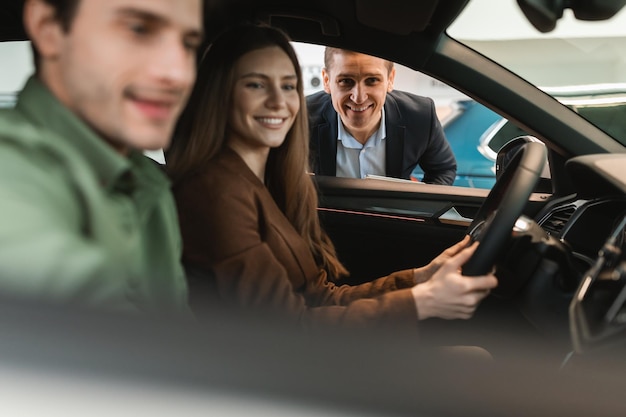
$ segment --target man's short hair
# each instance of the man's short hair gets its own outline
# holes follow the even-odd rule
[[[338,48],[327,46],[324,53],[324,65],[327,71],[330,71],[334,58],[334,54],[354,54],[358,52],[345,49]],[[393,62],[388,60],[384,60],[389,74],[393,68],[394,64]]]
[[[55,9],[55,17],[60,22],[61,26],[65,32],[69,31],[80,2],[82,0],[43,0]],[[39,69],[40,56],[34,44],[32,44],[32,48],[35,68]]]
[[[56,16],[65,31],[69,30],[79,4],[80,0],[43,0],[54,8],[56,12]]]

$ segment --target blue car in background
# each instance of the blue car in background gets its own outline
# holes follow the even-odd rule
[[[446,118],[442,123],[446,137],[457,159],[457,174],[453,185],[466,187],[491,189],[495,182],[495,160],[496,152],[489,147],[489,143],[494,134],[506,121],[497,113],[473,100],[462,100],[455,103],[452,115]],[[412,177],[417,180],[423,179],[423,171],[418,165],[413,172]]]
[[[497,152],[502,146],[512,139],[528,133],[490,109],[471,99],[455,101],[451,114],[441,121],[447,139],[457,159],[457,174],[453,186],[491,189],[495,182],[495,164]],[[574,111],[580,114],[626,146],[626,85],[598,85],[556,90],[547,88],[543,89]],[[412,173],[412,179],[420,181],[424,173],[418,165]]]

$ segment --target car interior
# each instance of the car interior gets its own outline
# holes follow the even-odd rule
[[[262,21],[282,28],[296,41],[336,46],[384,57],[433,77],[457,89],[501,114],[532,136],[533,140],[516,139],[525,146],[504,146],[498,156],[498,161],[510,161],[506,168],[518,172],[501,175],[492,190],[403,183],[381,179],[364,180],[327,177],[316,178],[321,200],[319,210],[323,223],[336,245],[341,259],[352,273],[347,283],[363,282],[401,268],[424,264],[470,231],[482,244],[475,257],[489,256],[477,273],[495,263],[500,283],[497,292],[478,309],[477,316],[508,317],[517,325],[529,327],[549,343],[563,343],[564,353],[571,348],[569,305],[584,275],[591,267],[624,214],[623,178],[618,169],[624,150],[623,145],[535,86],[517,77],[447,34],[447,29],[468,2],[464,1],[404,3],[396,2],[393,7],[378,2],[360,1],[342,3],[318,1],[313,12],[309,4],[292,2],[241,2],[214,5],[220,11],[213,14],[208,6],[207,29],[220,28],[225,16],[237,16],[236,20]],[[533,2],[520,2],[526,15],[545,31],[545,23],[559,15],[559,9],[547,14]],[[582,6],[573,12],[590,18],[593,13]],[[594,154],[610,154],[603,163],[596,165]],[[606,15],[618,12],[618,5],[611,9],[607,6],[600,11]],[[529,146],[537,150],[535,157],[527,156]],[[534,159],[532,169],[526,166],[525,157]],[[614,159],[615,174],[603,165],[611,165]],[[541,175],[547,162],[550,175]],[[496,166],[496,171],[505,171],[505,166]],[[533,172],[531,179],[519,177]],[[453,328],[446,322],[442,327]]]
[[[518,358],[518,365],[490,375],[494,387],[514,371],[524,376],[510,393],[499,392],[494,415],[509,414],[507,403],[526,388],[536,394],[551,381],[561,384],[552,398],[560,403],[588,380],[571,378],[602,362],[611,374],[610,382],[620,381],[626,331],[626,151],[625,145],[528,81],[449,35],[448,28],[473,0],[376,1],[368,0],[209,0],[205,2],[206,43],[226,26],[245,21],[262,22],[283,29],[294,41],[345,48],[386,58],[439,80],[503,116],[527,135],[512,137],[498,151],[495,164],[496,184],[490,189],[425,184],[381,178],[359,179],[313,176],[320,195],[319,216],[351,275],[340,283],[358,284],[400,269],[423,265],[468,234],[481,245],[462,271],[468,275],[481,275],[494,268],[500,284],[468,322],[431,319],[419,330],[431,345],[478,345],[488,350],[496,360]],[[126,323],[124,331],[114,330],[115,337],[128,337],[138,350],[159,345],[152,359],[144,357],[126,370],[192,386],[217,368],[220,373],[208,385],[282,398],[309,389],[306,400],[316,402],[322,397],[348,411],[367,388],[379,394],[394,391],[384,382],[403,373],[401,364],[393,365],[388,372],[378,369],[342,380],[350,386],[331,395],[330,389],[311,388],[324,377],[320,361],[293,368],[297,358],[284,354],[275,375],[283,382],[267,385],[268,370],[249,357],[243,363],[249,372],[237,371],[232,346],[252,337],[257,342],[271,336],[275,342],[260,342],[254,358],[262,362],[265,355],[295,347],[275,326],[254,320],[253,330],[229,318],[230,331],[215,321],[213,334],[223,338],[214,350],[208,347],[216,340],[207,336],[200,340],[178,324],[165,324],[177,329],[176,337],[162,344],[155,339],[167,332],[155,325],[141,334],[142,323]],[[608,19],[621,11],[624,1],[563,1],[519,0],[516,4],[539,33],[552,32],[566,7],[579,19],[593,21]],[[382,361],[365,357],[383,346],[379,337],[361,335],[347,342],[340,333],[332,333],[337,350],[316,339],[308,348],[317,349],[323,359],[344,361],[325,371],[333,377],[352,360],[368,360],[382,368]],[[428,411],[455,414],[463,410],[418,397],[400,398],[413,391],[392,384],[398,391],[385,399],[375,395],[364,402],[372,413]],[[0,41],[26,40],[21,24],[21,0],[8,0],[0,8]],[[13,315],[5,315],[3,326],[18,335],[17,342],[33,344],[33,334],[22,334],[25,317],[35,320],[55,319],[56,314],[34,314],[20,317],[19,325],[8,321]],[[406,341],[388,336],[385,353],[405,360],[408,355]],[[90,328],[91,324],[63,314],[56,328],[66,332]],[[531,357],[541,366],[568,372],[569,382],[547,378],[542,381]],[[51,341],[56,357],[77,369],[66,345]],[[95,351],[84,356],[87,363],[110,359],[80,335],[77,340]],[[106,318],[100,334],[91,330],[92,339],[109,347],[104,336],[116,326]],[[565,415],[581,415],[598,411],[572,400]],[[188,352],[181,369],[166,362],[167,348],[179,355]],[[613,408],[621,405],[612,395],[617,387],[608,383],[601,400]],[[217,359],[202,366],[199,357],[207,352],[229,358],[220,370]],[[552,400],[538,400],[528,414],[554,411]],[[293,382],[309,372],[314,379],[296,389]],[[480,413],[488,406],[467,400]],[[369,388],[362,381],[373,375],[376,379]],[[414,398],[420,398],[429,409],[414,404]],[[46,355],[36,353],[37,363],[45,362]],[[443,380],[436,380],[433,390],[443,388]],[[472,393],[480,395],[478,387],[465,386]],[[16,355],[20,349],[12,349],[6,355]],[[127,354],[114,349],[117,358]],[[47,332],[45,341],[56,340]],[[130,356],[122,364],[134,363]],[[408,382],[408,375],[397,381]]]

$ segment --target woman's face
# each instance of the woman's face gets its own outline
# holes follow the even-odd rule
[[[228,127],[229,131],[228,142],[231,147],[236,148],[240,151],[257,151],[267,154],[270,148],[278,147],[282,144],[300,109],[300,99],[297,88],[298,80],[294,66],[286,53],[278,45],[248,52],[237,61],[235,69],[235,80],[232,103],[229,113]]]

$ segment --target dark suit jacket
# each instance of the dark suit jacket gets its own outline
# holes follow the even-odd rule
[[[413,270],[400,271],[372,282],[354,286],[345,285],[337,286],[328,280],[326,273],[318,267],[307,244],[296,231],[275,203],[269,191],[233,150],[226,149],[201,173],[174,187],[183,240],[183,263],[194,271],[189,282],[190,302],[193,310],[201,313],[206,303],[225,302],[240,309],[265,308],[277,310],[299,324],[340,323],[369,325],[388,322],[409,324],[413,330],[417,322],[417,313],[410,289],[414,285]]]
[[[423,181],[429,183],[452,185],[456,175],[456,159],[446,139],[440,123],[436,115],[434,103],[432,99],[400,91],[393,91],[388,93],[384,104],[387,134],[386,142],[386,175],[390,177],[409,179],[412,172],[418,163],[425,173]],[[322,91],[307,96],[307,105],[309,114],[311,161],[313,172],[320,175],[336,176],[337,139],[338,135],[338,116],[332,104],[330,94]]]

